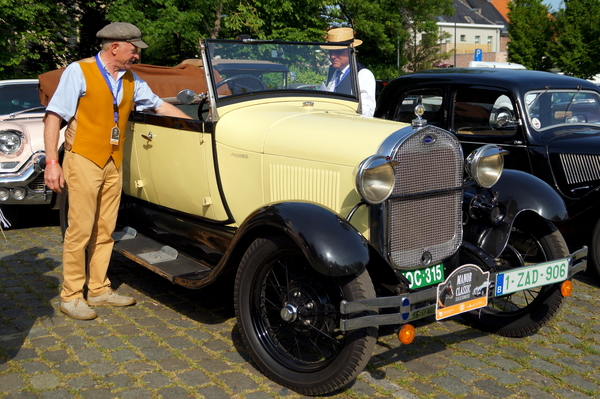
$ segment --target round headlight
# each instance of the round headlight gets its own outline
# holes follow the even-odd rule
[[[18,132],[10,130],[0,132],[0,152],[7,154],[11,154],[17,151],[21,148],[22,141],[21,134]]]
[[[359,166],[356,178],[356,183],[358,191],[364,200],[370,204],[378,204],[386,200],[390,195],[394,189],[395,181],[394,162],[389,160],[383,156],[372,156],[363,161]]]
[[[503,170],[503,156],[509,153],[497,145],[488,144],[472,152],[465,161],[465,169],[469,176],[480,186],[486,188],[490,188],[497,182],[501,175]]]
[[[0,201],[5,201],[9,198],[10,194],[9,190],[6,188],[0,188]]]
[[[11,192],[11,196],[16,200],[23,200],[25,197],[27,193],[26,189],[23,187],[15,187],[17,188],[13,188]]]

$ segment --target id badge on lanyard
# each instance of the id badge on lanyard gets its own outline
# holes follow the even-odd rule
[[[119,117],[117,100],[117,96],[122,87],[122,79],[119,80],[117,87],[117,95],[113,92],[112,87],[108,74],[101,64],[98,54],[96,54],[95,58],[98,67],[105,80],[112,95],[113,99],[113,110],[114,120],[115,126],[111,129],[110,136],[110,145],[119,145],[120,139],[120,130],[118,126]]]
[[[116,126],[111,129],[111,136],[110,143],[113,145],[119,145],[120,135],[120,129]]]

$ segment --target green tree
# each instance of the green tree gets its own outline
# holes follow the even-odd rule
[[[380,78],[390,78],[398,75],[399,71],[398,65],[427,66],[442,58],[436,56],[440,35],[434,19],[438,15],[454,15],[453,0],[397,0],[374,2],[369,2],[362,0],[338,0],[336,4],[340,11],[337,19],[341,24],[352,27],[357,33],[357,37],[363,40],[364,44],[359,49],[359,58]],[[415,36],[411,40],[410,33],[426,38],[425,43]],[[435,43],[436,51],[431,52],[431,43]]]
[[[11,78],[36,77],[39,73],[55,68],[60,65],[71,60],[72,55],[69,49],[69,40],[75,32],[74,3],[69,1],[43,0],[0,0],[0,78],[4,79]]]
[[[236,13],[225,19],[228,34],[234,36],[240,33],[247,33],[256,38],[267,39],[274,39],[294,41],[322,41],[325,31],[328,26],[325,16],[327,12],[327,5],[326,0],[261,0],[251,2],[252,6],[241,2],[237,4]],[[241,21],[253,21],[253,23],[246,23],[244,27]]]
[[[403,28],[408,34],[403,50],[404,50],[403,64],[408,71],[416,71],[431,68],[433,64],[438,62],[450,56],[450,52],[440,53],[440,43],[449,36],[440,32],[436,22],[436,17],[440,15],[446,15],[450,16],[454,15],[454,4],[453,0],[438,0],[434,1],[422,0],[404,0],[401,10],[403,21]]]
[[[77,6],[78,38],[76,45],[72,48],[73,58],[77,60],[92,56],[99,51],[99,41],[95,34],[110,22],[107,19],[107,12],[112,0],[100,0],[82,1],[78,0]]]
[[[440,52],[440,43],[451,36],[448,32],[440,32],[434,20],[419,21],[409,20],[408,38],[404,44],[404,57],[405,61],[404,68],[406,71],[413,72],[429,69],[435,64],[451,56],[452,51],[444,52]]]
[[[264,0],[260,1],[234,0],[150,0],[115,0],[108,11],[108,19],[112,21],[122,21],[136,24],[143,32],[145,41],[149,44],[149,48],[143,52],[143,62],[155,64],[174,65],[186,58],[193,58],[199,56],[198,46],[200,38],[234,38],[240,34],[250,34],[253,38],[307,41],[320,41],[327,24],[321,15],[325,12],[324,0]]]
[[[565,8],[556,14],[557,34],[551,50],[557,67],[562,70],[565,74],[586,79],[591,78],[600,72],[600,17],[600,0],[564,0]]]
[[[518,63],[525,66],[529,69],[546,71],[551,69],[554,65],[550,56],[550,47],[554,33],[554,26],[553,19],[549,14],[547,7],[541,2],[544,0],[514,0],[508,3],[509,11],[508,17],[510,21],[508,30],[510,41],[508,45],[508,61]]]
[[[151,64],[174,65],[186,58],[194,58],[199,52],[197,48],[200,36],[217,37],[222,19],[222,3],[208,0],[115,0],[110,6],[107,16],[108,20],[132,23],[139,27],[143,34],[144,41],[149,44],[149,48],[142,51],[142,62]]]

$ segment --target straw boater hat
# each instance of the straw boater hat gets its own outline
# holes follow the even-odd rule
[[[330,29],[327,33],[327,37],[326,42],[331,43],[344,43],[337,46],[332,45],[330,46],[322,46],[322,48],[327,49],[337,49],[341,47],[346,47],[349,42],[351,47],[356,47],[362,44],[362,40],[355,39],[353,29],[348,27],[338,28]]]

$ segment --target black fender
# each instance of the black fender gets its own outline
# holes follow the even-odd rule
[[[359,232],[347,221],[331,210],[315,204],[303,202],[285,202],[267,205],[259,209],[249,216],[243,223],[236,234],[234,241],[248,235],[256,235],[256,231],[260,231],[266,227],[271,231],[276,229],[289,236],[301,250],[310,264],[317,272],[329,276],[345,276],[354,274],[364,269],[370,260],[368,243],[365,237]]]
[[[540,217],[555,223],[566,220],[568,216],[566,205],[561,197],[552,187],[542,180],[530,174],[520,171],[505,168],[499,181],[486,192],[485,196],[491,200],[492,196],[496,197],[498,206],[503,210],[505,215],[501,222],[494,224],[488,219],[482,217],[477,219],[470,219],[463,231],[463,238],[466,242],[476,245],[495,258],[500,255],[506,246],[512,227],[518,215],[524,212],[536,214]],[[466,189],[465,196],[465,201],[471,201],[475,195],[482,195],[484,189]],[[468,203],[465,207],[471,207],[473,203]]]

